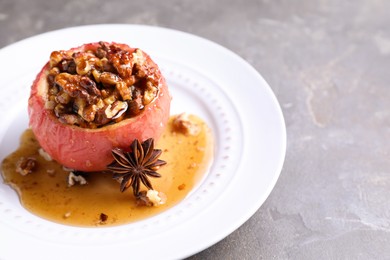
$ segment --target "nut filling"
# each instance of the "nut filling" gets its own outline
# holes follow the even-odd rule
[[[99,42],[99,47],[84,51],[53,51],[50,56],[50,69],[47,76],[48,86],[48,98],[44,107],[52,110],[62,123],[87,128],[98,128],[110,124],[119,122],[124,119],[136,116],[142,112],[145,106],[151,103],[157,97],[159,90],[159,77],[156,72],[157,68],[145,55],[140,49],[124,49],[118,44],[111,44],[104,42]]]

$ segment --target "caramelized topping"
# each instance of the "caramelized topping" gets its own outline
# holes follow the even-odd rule
[[[49,64],[50,68],[47,79],[49,85],[47,102],[45,108],[52,110],[62,123],[88,128],[96,128],[138,115],[150,103],[157,97],[159,88],[158,83],[159,78],[156,72],[156,65],[146,58],[141,50],[128,48],[124,49],[118,44],[101,42],[93,49],[82,51],[55,51],[51,53]]]

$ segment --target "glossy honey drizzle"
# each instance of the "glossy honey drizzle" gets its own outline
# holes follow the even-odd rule
[[[112,179],[112,174],[96,173],[88,173],[87,180],[89,184],[82,186],[76,185],[68,188],[67,180],[68,172],[64,171],[61,165],[53,161],[46,161],[38,152],[39,146],[31,130],[27,130],[22,134],[20,147],[14,152],[4,159],[2,166],[2,173],[4,182],[12,186],[17,192],[23,206],[31,212],[43,218],[59,223],[76,226],[102,226],[119,225],[132,222],[153,216],[177,204],[185,198],[207,172],[212,161],[213,143],[211,132],[207,125],[199,118],[192,115],[192,120],[201,127],[200,133],[195,136],[181,134],[173,131],[171,118],[167,128],[156,144],[156,148],[162,149],[163,153],[160,158],[169,162],[158,171],[162,176],[161,178],[152,178],[153,189],[166,193],[167,199],[166,204],[156,207],[137,206],[136,201],[133,196],[131,188],[123,193],[119,192],[119,183]],[[33,173],[23,176],[15,170],[17,161],[22,157],[34,157],[37,161],[37,166]],[[107,215],[107,221],[101,221],[101,213]]]

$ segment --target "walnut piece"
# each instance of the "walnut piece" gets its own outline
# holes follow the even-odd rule
[[[166,203],[167,199],[166,195],[162,192],[160,192],[156,190],[151,190],[151,189],[147,191],[141,191],[137,199],[137,205],[140,206],[147,206],[149,207],[154,206],[158,206],[162,205]]]
[[[147,197],[153,204],[155,206],[161,205],[166,203],[167,198],[165,194],[161,192],[159,192],[155,190],[148,190],[146,195]]]
[[[36,166],[36,160],[34,157],[30,157],[24,158],[26,157],[21,157],[16,164],[16,171],[22,175],[24,176],[33,172]]]
[[[87,128],[97,128],[113,122],[118,122],[126,118],[131,118],[141,113],[145,106],[153,102],[158,95],[159,89],[159,78],[157,78],[155,65],[147,60],[140,49],[122,49],[119,45],[100,42],[96,49],[85,51],[55,51],[50,54],[50,67],[47,78],[48,86],[48,99],[45,104],[45,108],[53,111],[62,123]]]
[[[105,110],[105,114],[108,119],[114,119],[118,118],[127,110],[128,106],[128,105],[126,102],[116,101],[115,102],[107,106]]]
[[[184,113],[177,115],[173,120],[173,130],[176,132],[182,133],[186,135],[190,135],[195,136],[199,134],[201,130],[201,129],[198,124],[190,120],[190,116],[186,113]]]
[[[71,171],[68,176],[68,187],[70,187],[76,184],[77,182],[80,185],[86,185],[87,183],[86,179],[81,175],[77,175],[72,171]]]
[[[107,215],[103,213],[101,213],[99,217],[100,222],[101,224],[105,223],[108,219],[108,215]]]

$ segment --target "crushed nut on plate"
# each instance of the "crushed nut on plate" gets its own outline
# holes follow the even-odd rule
[[[99,217],[100,223],[103,224],[108,220],[108,215],[107,215],[103,213],[101,213]]]
[[[76,184],[77,182],[80,185],[86,185],[87,183],[86,179],[81,175],[77,175],[72,171],[71,171],[68,176],[68,186],[70,187]]]
[[[139,192],[139,194],[137,198],[137,205],[140,206],[150,206],[148,207],[154,206],[158,206],[162,205],[166,203],[167,199],[166,195],[162,192],[161,192],[154,190],[150,189],[147,191],[143,191]]]
[[[201,129],[198,124],[194,123],[190,118],[190,115],[186,113],[183,113],[178,115],[174,118],[173,123],[174,131],[176,131],[182,133],[186,135],[190,135],[195,136],[199,134]]]
[[[28,158],[23,157],[22,156],[16,164],[16,171],[22,175],[24,176],[33,172],[36,166],[36,159],[32,157],[26,157]]]

